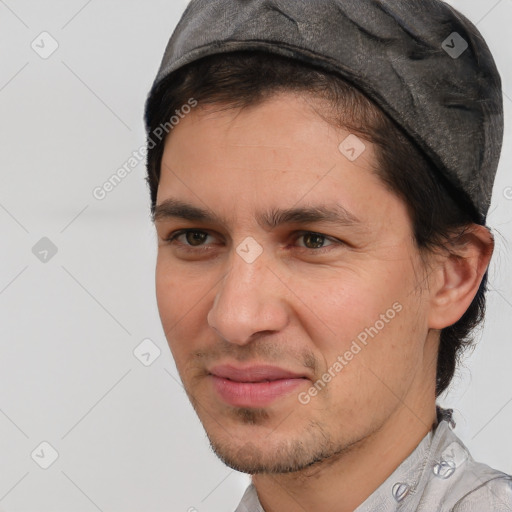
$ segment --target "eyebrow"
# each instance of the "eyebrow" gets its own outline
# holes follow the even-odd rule
[[[319,205],[284,209],[275,208],[256,214],[256,219],[261,228],[272,229],[284,224],[325,222],[338,225],[353,226],[364,224],[360,219],[340,205],[329,206],[320,204]],[[204,222],[220,224],[228,224],[225,220],[207,208],[202,208],[170,197],[154,207],[152,214],[152,222],[156,222],[174,218],[186,220],[193,222]]]

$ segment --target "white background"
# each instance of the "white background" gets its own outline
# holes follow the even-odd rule
[[[182,389],[160,323],[155,299],[154,274],[156,239],[149,218],[149,196],[143,161],[102,202],[93,197],[92,190],[106,181],[144,143],[143,106],[167,42],[186,4],[184,0],[123,1],[119,0],[0,0],[0,226],[2,237],[0,283],[0,508],[7,511],[68,512],[180,512],[193,507],[200,512],[227,512],[235,509],[249,479],[225,466],[212,454],[203,430]],[[503,79],[507,132],[488,222],[496,234],[496,250],[491,267],[487,320],[476,350],[466,360],[443,404],[455,408],[458,434],[466,442],[475,459],[512,474],[512,388],[510,319],[512,315],[512,279],[511,275],[512,201],[505,198],[504,190],[512,185],[512,146],[510,122],[512,107],[512,56],[509,27],[512,16],[512,0],[459,0],[451,2],[479,27],[494,54]],[[161,356],[148,368],[133,356],[134,347],[148,337],[161,349]],[[30,46],[43,30],[49,32],[60,46],[48,59],[42,59]],[[51,444],[60,456],[46,471],[30,457],[43,440]],[[48,237],[59,250],[46,264],[35,257],[31,248],[43,237]]]

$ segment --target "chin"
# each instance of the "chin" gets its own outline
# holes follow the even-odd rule
[[[331,441],[329,435],[316,425],[316,430],[301,429],[295,434],[267,428],[242,427],[232,432],[216,424],[213,430],[205,429],[212,449],[219,459],[229,467],[243,473],[252,474],[259,474],[263,473],[276,474],[290,473],[304,470],[339,453],[344,449]],[[256,412],[253,409],[251,416]]]

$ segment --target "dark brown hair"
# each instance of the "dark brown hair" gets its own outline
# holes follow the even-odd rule
[[[213,104],[229,108],[242,108],[258,104],[276,92],[289,91],[306,94],[308,98],[323,100],[322,115],[336,126],[342,127],[375,144],[378,166],[376,171],[388,188],[405,202],[411,217],[416,245],[422,254],[439,249],[450,249],[445,240],[462,235],[465,229],[472,223],[485,225],[485,221],[463,195],[452,187],[409,137],[377,105],[341,76],[295,60],[259,51],[244,51],[219,54],[204,58],[183,67],[161,82],[151,93],[146,104],[146,127],[148,135],[147,178],[151,197],[151,213],[154,214],[165,137],[155,139],[153,135],[159,127],[166,126],[166,132],[171,133],[170,118],[192,98],[200,105]],[[456,323],[441,330],[436,379],[436,397],[449,386],[463,350],[472,344],[471,332],[484,320],[487,271],[477,293],[468,309]]]

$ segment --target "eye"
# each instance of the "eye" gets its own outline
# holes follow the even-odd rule
[[[198,247],[210,236],[207,232],[198,230],[189,229],[187,230],[180,230],[170,234],[168,238],[165,239],[165,241],[172,243],[176,240],[178,240],[180,244],[191,247]],[[185,242],[182,242],[177,239],[183,235]]]
[[[297,239],[303,238],[306,249],[315,250],[324,248],[323,244],[327,241],[333,241],[325,235],[319,233],[313,232],[303,232],[298,234]]]
[[[293,239],[296,244],[298,240],[303,239],[303,245],[296,245],[295,247],[303,251],[313,253],[322,253],[329,250],[334,245],[344,245],[341,241],[320,233],[308,231],[302,231],[295,234]],[[194,229],[183,229],[172,233],[163,240],[169,243],[179,245],[183,250],[192,251],[212,244],[206,244],[208,237],[215,238],[206,231]],[[330,244],[325,245],[326,241]]]

